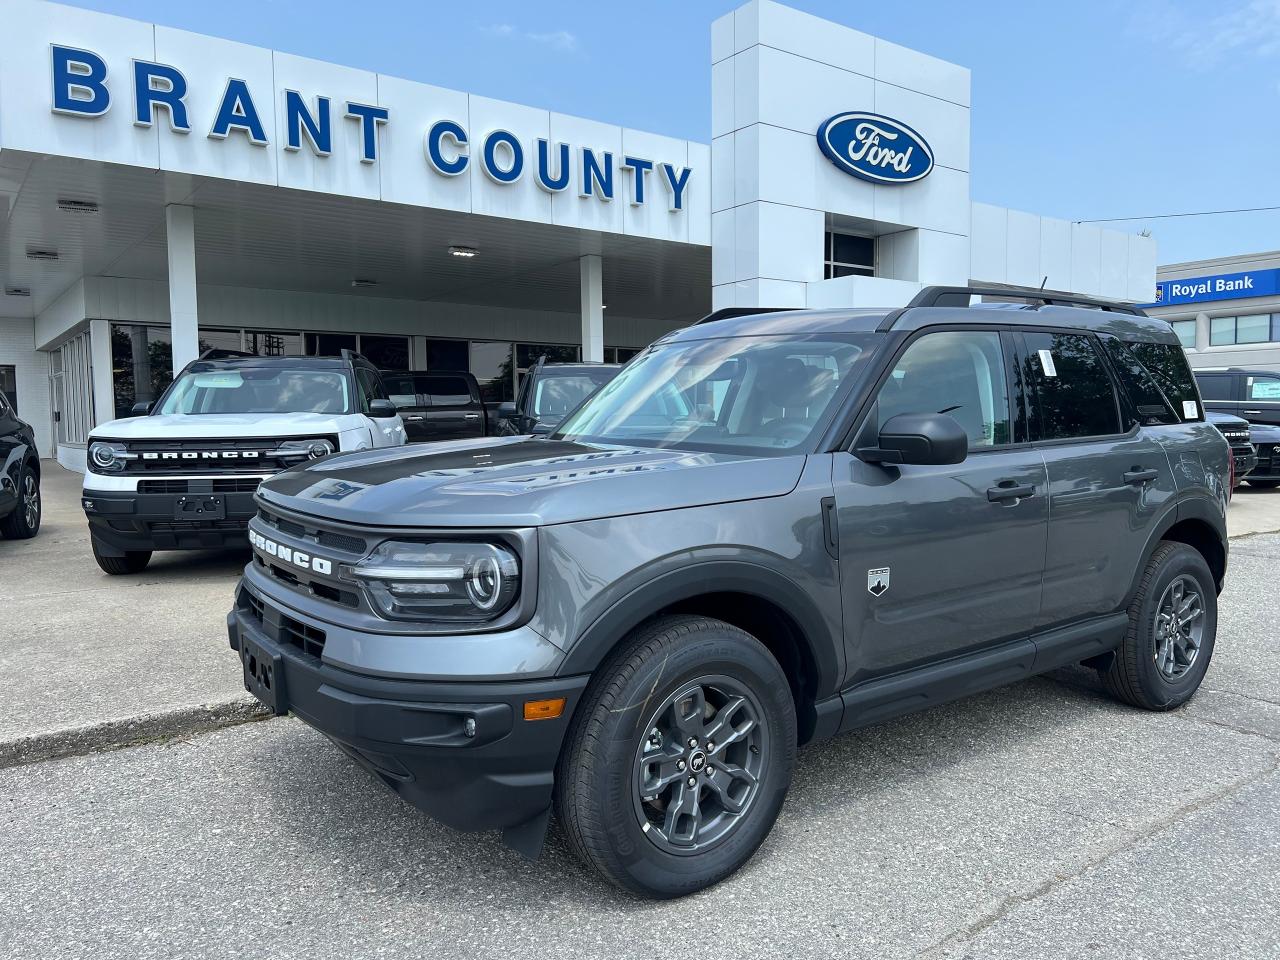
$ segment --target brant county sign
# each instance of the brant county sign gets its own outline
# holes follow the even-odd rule
[[[887,117],[865,112],[847,112],[830,117],[818,128],[817,139],[822,152],[842,171],[860,179],[879,184],[905,184],[921,180],[932,170],[934,163],[932,150],[922,136],[905,124]]]

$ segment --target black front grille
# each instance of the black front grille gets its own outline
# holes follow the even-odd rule
[[[359,598],[356,593],[308,576],[306,571],[287,568],[271,562],[255,551],[254,560],[259,569],[278,581],[322,599],[353,608],[359,607]]]
[[[366,540],[358,537],[322,529],[318,526],[308,526],[279,516],[265,509],[260,509],[258,515],[259,520],[285,534],[302,539],[309,539],[323,546],[349,553],[363,555],[367,548]]]
[[[189,533],[196,529],[205,530],[244,530],[247,524],[242,520],[197,520],[193,521],[146,521],[150,530],[160,532]]]
[[[212,474],[270,474],[305,461],[305,457],[279,457],[273,455],[284,442],[291,440],[327,439],[337,450],[337,437],[284,437],[280,438],[264,438],[132,440],[124,441],[128,453],[136,457],[125,461],[124,473],[133,475]]]
[[[191,480],[179,479],[145,479],[138,481],[138,492],[143,493],[253,493],[261,481],[259,477],[231,477],[229,478],[195,479]]]
[[[1268,475],[1280,472],[1280,445],[1264,444],[1257,447],[1258,466],[1253,470],[1253,475]]]

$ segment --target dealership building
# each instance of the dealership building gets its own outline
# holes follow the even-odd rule
[[[1173,264],[1157,268],[1156,301],[1145,306],[1148,313],[1170,321],[1179,336],[1194,369],[1239,367],[1280,372],[1280,251]]]
[[[157,395],[177,369],[207,348],[235,348],[282,356],[358,349],[383,368],[470,369],[493,401],[512,397],[521,374],[537,357],[624,360],[666,332],[723,306],[817,307],[902,305],[924,284],[1031,285],[1135,302],[1150,301],[1156,273],[1156,244],[1149,238],[972,201],[970,190],[970,70],[766,0],[756,0],[715,21],[710,29],[711,141],[700,143],[351,68],[166,27],[33,0],[8,0],[0,51],[0,382],[36,429],[42,453],[79,467],[88,430]]]

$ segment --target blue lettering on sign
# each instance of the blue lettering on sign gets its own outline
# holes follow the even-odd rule
[[[596,153],[589,148],[582,148],[582,179],[580,195],[584,197],[595,196],[600,199],[612,201],[614,195],[613,182],[613,153],[603,150],[603,164],[597,157]]]
[[[537,182],[542,189],[552,193],[559,192],[567,189],[571,177],[569,144],[564,143],[556,143],[557,151],[556,175],[552,176],[549,152],[550,144],[548,140],[539,137],[538,143]]]
[[[644,159],[626,156],[621,165],[623,169],[629,169],[633,171],[633,187],[631,205],[643,205],[645,201],[645,178],[654,165],[652,161]]]
[[[489,133],[485,139],[482,154],[482,167],[487,175],[496,182],[505,184],[512,183],[519,179],[523,171],[524,160],[522,147],[514,134],[504,130],[496,130]],[[496,154],[498,147],[505,145],[508,149],[511,163],[505,168],[499,165]]]
[[[215,139],[226,139],[232,130],[240,130],[246,133],[252,144],[265,147],[269,142],[246,82],[232,77],[227,82],[213,125],[208,136]]]
[[[347,102],[346,118],[359,120],[361,124],[361,163],[376,163],[377,155],[377,127],[389,120],[389,111],[385,108],[351,102]]]
[[[307,138],[315,155],[327,158],[332,152],[331,109],[330,97],[317,96],[317,116],[310,112],[302,95],[297,91],[285,90],[285,100],[286,150],[297,151],[301,149],[303,134]]]
[[[865,112],[848,112],[829,117],[818,129],[817,140],[824,155],[843,172],[872,183],[889,184],[904,184],[922,180],[935,166],[932,150],[922,136],[905,124],[887,117]]]
[[[1145,306],[1160,306],[1280,295],[1280,269],[1262,270],[1161,281],[1157,283],[1155,300]]]
[[[184,98],[187,92],[187,82],[183,74],[175,68],[157,63],[135,60],[134,65],[135,124],[142,127],[150,127],[154,120],[154,108],[158,106],[167,110],[171,131],[188,134],[191,130]]]
[[[679,211],[683,209],[684,195],[691,172],[690,168],[684,168],[677,174],[674,167],[670,164],[664,163],[662,167],[667,185],[670,192],[670,210]]]
[[[469,162],[467,150],[468,140],[465,130],[456,122],[449,120],[441,120],[430,126],[425,141],[425,148],[428,161],[437,172],[447,176],[457,176],[464,172]],[[448,149],[451,156],[446,155],[445,137],[451,142]]]
[[[483,172],[497,184],[515,184],[523,175],[527,148],[536,150],[535,183],[547,193],[567,191],[576,176],[580,196],[608,202],[615,197],[615,167],[630,174],[630,204],[641,207],[649,200],[648,176],[659,168],[672,213],[684,211],[691,169],[624,154],[616,164],[614,152],[540,138],[526,145],[511,131],[499,129],[486,134],[478,160]],[[51,111],[88,120],[104,116],[111,106],[107,63],[89,50],[53,44],[51,48]],[[132,69],[134,124],[148,129],[154,126],[157,108],[165,112],[171,132],[190,132],[189,83],[179,68],[157,62],[133,60]],[[300,152],[305,144],[316,157],[327,158],[333,154],[332,103],[330,97],[315,95],[314,104],[300,91],[285,89],[283,93],[283,150]],[[207,137],[223,141],[239,130],[253,146],[270,144],[263,119],[246,80],[228,77]],[[423,136],[423,148],[428,166],[443,176],[458,176],[468,170],[471,150],[467,128],[452,119],[434,121]],[[359,153],[362,163],[374,164],[378,158],[380,126],[390,121],[388,108],[347,101],[345,117],[359,123]]]
[[[105,62],[93,52],[64,46],[52,45],[52,110],[57,113],[86,117],[104,116],[110,106],[110,94],[106,87],[107,69]]]

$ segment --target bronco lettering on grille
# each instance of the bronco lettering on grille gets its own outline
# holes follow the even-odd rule
[[[145,452],[141,454],[143,460],[214,459],[257,459],[260,455],[260,451],[162,451],[158,452]]]
[[[268,555],[289,564],[324,575],[332,575],[332,561],[279,544],[262,536],[250,529],[249,538],[252,545]]]

